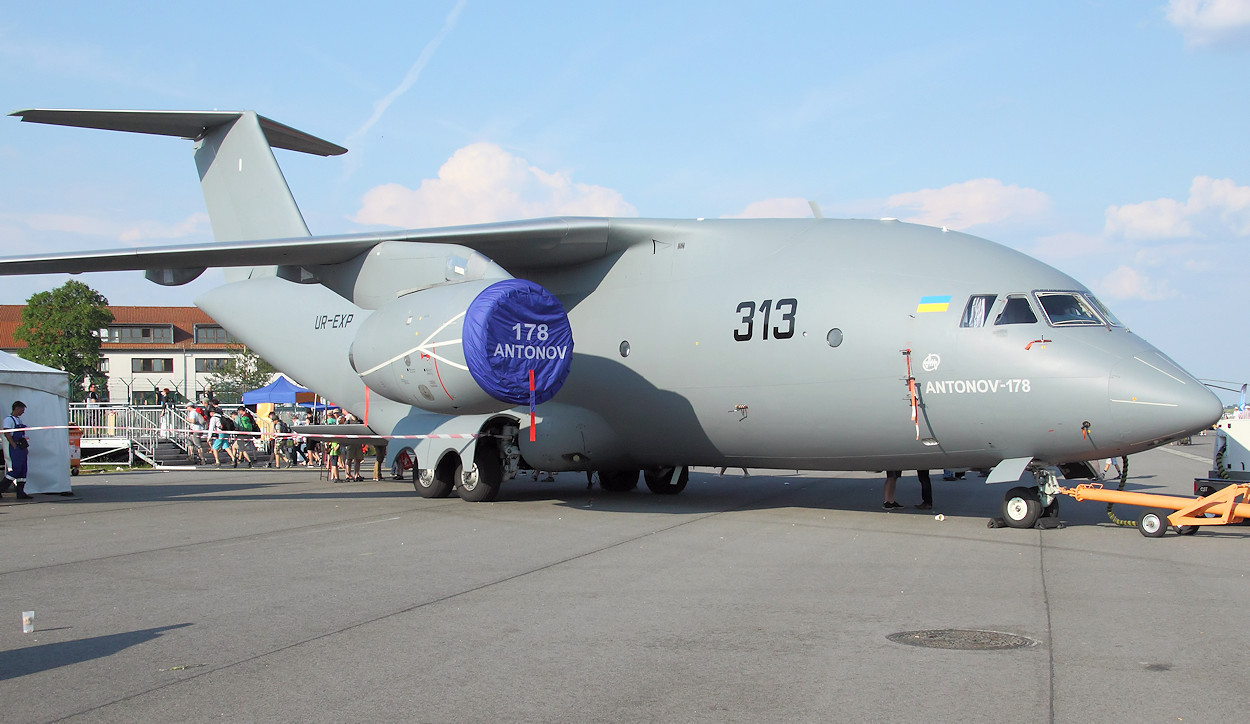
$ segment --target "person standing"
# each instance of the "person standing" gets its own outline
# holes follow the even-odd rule
[[[901,470],[887,470],[884,486],[884,496],[883,509],[888,511],[904,507],[895,500],[895,493],[898,479],[901,475]]]
[[[16,486],[16,498],[28,500],[33,498],[24,491],[28,469],[28,454],[29,442],[26,438],[25,425],[21,418],[26,408],[23,402],[15,401],[11,407],[11,414],[4,419],[3,424],[5,438],[8,443],[9,468],[6,477],[6,484],[10,481]]]
[[[929,510],[933,509],[932,488],[929,470],[918,470],[916,471],[921,487],[922,502],[914,507],[921,510]]]
[[[328,480],[331,482],[341,482],[339,476],[339,452],[340,444],[336,441],[328,441],[324,443],[328,462],[329,475]]]

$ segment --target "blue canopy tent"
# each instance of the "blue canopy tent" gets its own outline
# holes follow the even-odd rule
[[[242,396],[242,404],[251,405],[264,403],[279,404],[291,404],[316,402],[316,394],[307,388],[301,387],[293,383],[285,377],[280,376],[270,384],[252,391],[245,392]]]

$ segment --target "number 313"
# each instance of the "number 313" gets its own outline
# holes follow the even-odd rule
[[[757,312],[762,315],[762,339],[767,340],[770,335],[770,316],[774,311],[781,315],[781,322],[771,329],[772,337],[776,339],[788,339],[794,336],[797,300],[793,298],[778,299],[774,307],[773,300],[763,300],[758,307],[754,301],[746,301],[739,303],[736,310],[741,316],[741,327],[734,329],[734,340],[739,341],[747,341],[752,339],[754,335],[755,319]]]

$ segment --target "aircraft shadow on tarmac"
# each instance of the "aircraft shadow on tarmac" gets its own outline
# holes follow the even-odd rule
[[[122,650],[160,637],[164,632],[192,625],[190,622],[71,641],[38,645],[14,650],[0,651],[0,680],[6,680],[110,656]]]

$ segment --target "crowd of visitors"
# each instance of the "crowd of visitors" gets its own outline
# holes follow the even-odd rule
[[[209,397],[186,405],[185,421],[191,431],[192,455],[201,465],[213,464],[217,467],[239,467],[241,462],[252,468],[256,462],[253,457],[263,451],[268,458],[265,467],[281,468],[301,466],[327,468],[332,482],[362,482],[361,467],[366,451],[371,449],[380,461],[386,448],[347,440],[321,440],[294,433],[291,425],[276,412],[270,412],[264,426],[246,406],[239,406],[231,415],[225,411],[217,399]],[[337,408],[327,413],[323,424],[358,424],[359,420]],[[298,426],[317,424],[315,413],[301,412],[291,422]],[[375,465],[374,480],[380,480],[379,466]]]

